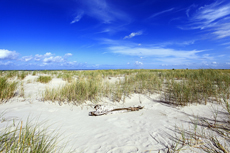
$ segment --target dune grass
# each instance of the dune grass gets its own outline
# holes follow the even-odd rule
[[[230,74],[223,71],[217,70],[206,70],[200,69],[202,70],[189,70],[179,71],[175,70],[174,72],[168,72],[164,73],[164,77],[167,79],[166,83],[166,87],[164,91],[164,93],[162,97],[164,100],[168,102],[176,105],[180,105],[184,106],[193,103],[203,103],[207,104],[208,101],[219,101],[224,93],[224,95],[228,96],[225,98],[229,99],[230,91],[229,85],[230,85]],[[179,82],[176,81],[179,80]]]
[[[52,79],[52,77],[50,76],[39,76],[37,80],[39,82],[43,83],[47,83],[51,81]]]
[[[181,130],[179,127],[177,130],[180,135],[173,148],[169,148],[169,151],[180,152],[184,147],[188,146],[192,148],[195,146],[206,152],[230,152],[229,146],[224,143],[229,143],[230,139],[230,106],[229,102],[230,90],[229,86],[230,84],[230,70],[199,69],[197,70],[177,70],[105,70],[83,71],[39,71],[40,74],[53,75],[68,82],[65,86],[55,89],[47,88],[43,94],[43,100],[47,100],[63,102],[72,102],[77,105],[81,104],[87,101],[98,102],[104,97],[106,97],[115,102],[125,102],[125,99],[135,93],[150,96],[155,93],[161,94],[161,101],[167,102],[169,105],[184,106],[192,104],[206,104],[209,102],[217,102],[221,105],[224,105],[227,112],[226,120],[215,122],[206,119],[200,118],[196,121],[194,121],[194,131]],[[16,82],[8,83],[6,78],[2,77],[0,80],[0,88],[11,92],[1,92],[0,99],[8,99],[12,97],[17,83]],[[217,134],[212,135],[198,131],[198,126],[202,126]],[[1,73],[2,76],[5,76],[10,78],[18,75],[18,71],[11,71],[6,73]],[[48,82],[53,78],[50,76],[40,76],[38,79],[39,82],[46,83]],[[108,80],[115,77],[117,81],[115,83]]]
[[[28,72],[24,71],[20,71],[20,73],[19,71],[17,75],[18,79],[23,80],[28,74]]]
[[[32,74],[34,77],[38,72],[37,71],[33,71]]]
[[[103,97],[107,97],[114,101],[125,101],[125,97],[130,97],[134,93],[142,93],[144,94],[157,92],[157,90],[161,88],[161,84],[162,80],[158,79],[157,74],[150,74],[143,72],[138,73],[140,74],[134,75],[130,74],[122,78],[125,78],[119,81],[119,80],[115,83],[110,83],[103,80],[107,74],[102,74],[100,69],[100,71],[88,71],[78,74],[78,79],[70,84],[66,84],[64,87],[57,89],[46,89],[43,95],[44,100],[73,102],[76,104],[80,104],[88,100],[91,101],[97,102]],[[116,76],[125,76],[122,73],[128,73],[125,71],[123,72],[120,74],[115,70]],[[111,70],[109,70],[109,76],[112,74]]]
[[[230,151],[230,143],[229,145],[230,137],[230,106],[228,101],[224,98],[222,102],[223,106],[225,110],[225,116],[223,117],[217,117],[222,113],[216,109],[213,113],[213,118],[211,119],[203,117],[195,116],[193,120],[191,120],[192,124],[192,127],[188,129],[180,128],[182,127],[177,127],[175,128],[176,136],[172,136],[171,140],[175,141],[168,148],[168,152],[179,152],[183,150],[189,150],[192,152],[197,152],[218,153],[229,153]]]
[[[0,77],[0,102],[6,101],[13,97],[15,93],[15,91],[17,87],[17,82],[8,82],[6,78],[2,77]]]
[[[58,147],[57,144],[58,134],[55,134],[57,132],[52,132],[53,134],[47,134],[47,128],[40,128],[44,125],[40,123],[36,123],[35,125],[30,122],[33,120],[29,120],[29,117],[25,125],[22,121],[17,124],[19,125],[15,125],[15,123],[12,124],[12,126],[8,126],[3,130],[1,130],[0,137],[0,152],[22,153],[26,152],[35,153],[45,153],[62,152],[63,148]]]
[[[101,92],[100,90],[102,89],[100,85],[101,85],[101,81],[96,78],[88,78],[88,80],[87,80],[83,78],[79,78],[77,81],[70,83],[72,84],[67,84],[63,87],[59,89],[46,89],[46,90],[43,95],[44,99],[44,100],[59,101],[63,101],[74,102],[75,104],[79,103],[77,104],[83,103],[83,102],[88,100],[93,101],[98,101]]]
[[[229,93],[230,78],[229,71],[221,70],[205,70],[201,69],[199,70],[105,70],[83,71],[60,71],[59,76],[70,83],[70,85],[66,85],[61,89],[52,90],[54,89],[47,89],[44,95],[45,100],[77,101],[81,103],[87,100],[97,101],[103,97],[108,97],[114,101],[125,101],[125,97],[130,97],[130,95],[136,93],[141,94],[150,95],[154,93],[160,93],[163,100],[173,105],[180,105],[184,106],[193,103],[203,103],[207,104],[208,101],[220,101],[220,95],[225,94],[229,100],[230,91]],[[118,80],[115,84],[103,81],[103,79],[110,78],[112,77],[122,77],[122,80]],[[73,76],[78,77],[77,81],[72,82]]]

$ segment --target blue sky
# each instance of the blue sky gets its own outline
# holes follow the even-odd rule
[[[230,4],[229,0],[144,0],[19,0],[0,0],[0,70],[15,69],[123,69],[158,69],[187,68],[191,69],[204,68],[230,68]]]

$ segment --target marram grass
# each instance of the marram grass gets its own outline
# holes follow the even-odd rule
[[[84,71],[63,71],[57,72],[59,76],[71,83],[59,89],[47,89],[44,95],[44,100],[61,101],[74,101],[78,103],[82,103],[87,100],[97,101],[103,97],[109,97],[113,101],[125,101],[125,97],[130,97],[130,95],[136,93],[141,94],[150,95],[154,93],[160,93],[163,100],[170,104],[175,105],[180,105],[184,106],[193,103],[206,103],[211,100],[219,101],[221,95],[225,94],[229,100],[229,92],[230,78],[229,71],[221,70],[208,70],[201,69],[199,70],[106,70]],[[114,83],[110,83],[102,79],[111,78],[112,77],[119,77],[124,78]],[[77,81],[73,82],[70,81],[66,78],[73,78],[73,76],[77,77]]]
[[[3,153],[46,153],[63,152],[64,147],[58,147],[58,134],[47,134],[47,128],[42,128],[43,124],[36,123],[35,125],[31,125],[31,120],[28,119],[26,123],[23,123],[22,121],[17,124],[16,126],[14,122],[12,126],[7,126],[5,129],[0,131],[0,152]],[[51,132],[54,133],[56,132]]]
[[[5,101],[6,99],[6,101],[13,97],[15,93],[15,91],[17,87],[17,82],[8,82],[6,78],[2,77],[0,77],[0,102]]]
[[[225,111],[225,116],[223,117],[217,117],[224,112],[216,110],[213,113],[213,117],[214,118],[210,119],[204,117],[194,116],[194,120],[191,120],[192,126],[190,129],[186,128],[186,129],[178,127],[174,130],[177,133],[176,136],[172,136],[173,140],[172,146],[168,148],[168,152],[179,152],[180,150],[184,150],[193,152],[197,152],[218,153],[229,153],[230,151],[230,143],[229,145],[230,137],[230,108],[229,101],[224,98],[223,97],[222,106],[224,107]]]
[[[39,82],[43,83],[47,83],[51,81],[52,80],[51,76],[39,76],[37,80]]]

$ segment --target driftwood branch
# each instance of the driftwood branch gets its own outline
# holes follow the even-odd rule
[[[113,114],[111,113],[122,111],[123,113],[123,111],[127,112],[134,111],[140,111],[138,110],[145,108],[141,106],[134,107],[122,108],[111,109],[111,110],[105,108],[105,106],[101,105],[96,105],[94,108],[96,111],[89,112],[89,116],[99,116],[109,114]]]

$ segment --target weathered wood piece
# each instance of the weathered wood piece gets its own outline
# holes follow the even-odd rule
[[[102,105],[96,105],[94,108],[96,111],[89,112],[89,116],[99,116],[103,115],[112,114],[118,112],[123,112],[136,111],[140,111],[138,110],[145,108],[141,106],[134,107],[122,108],[117,108],[113,109],[112,107],[112,109]]]

